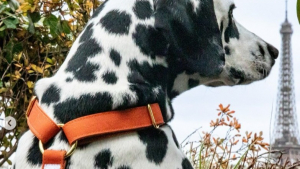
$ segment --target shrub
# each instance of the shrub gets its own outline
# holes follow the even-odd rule
[[[214,121],[209,122],[212,129],[210,132],[203,132],[199,141],[185,141],[181,144],[186,154],[189,158],[194,168],[199,169],[270,169],[282,169],[295,168],[296,166],[300,166],[300,162],[292,163],[287,159],[282,159],[283,152],[274,150],[273,151],[269,151],[270,145],[264,141],[263,135],[262,131],[258,133],[246,132],[243,137],[240,133],[241,125],[235,117],[234,118],[235,111],[230,111],[230,105],[224,107],[220,103],[218,111],[218,118]],[[223,128],[227,127],[227,132],[224,138],[216,138],[213,136],[214,132],[217,128]],[[186,140],[192,135],[189,135]]]
[[[27,130],[26,118],[24,114],[30,99],[33,94],[33,85],[39,78],[51,76],[58,68],[64,60],[69,49],[74,41],[85,25],[94,9],[102,2],[98,0],[6,0],[1,0],[0,3],[0,113],[6,116],[11,116],[17,119],[17,127],[13,130],[9,131],[3,128],[0,129],[0,144],[1,148],[0,159],[0,167],[6,162],[11,165],[9,158],[17,148],[17,141],[22,133]]]

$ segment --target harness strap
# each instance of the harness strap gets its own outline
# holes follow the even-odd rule
[[[45,150],[43,154],[43,158],[42,169],[64,169],[65,167],[66,162],[65,159],[66,151],[60,150]]]
[[[81,141],[86,142],[85,138],[86,139],[93,137],[97,137],[101,135],[120,132],[127,131],[149,127],[153,125],[156,127],[160,125],[164,124],[164,122],[159,105],[157,103],[151,104],[147,107],[148,106],[142,106],[124,110],[103,112],[98,113],[81,117],[70,121],[65,124],[56,124],[40,107],[37,100],[33,99],[27,111],[27,122],[30,129],[35,136],[44,144],[48,142],[52,138],[62,129],[66,136],[70,145],[75,143],[77,141]]]
[[[147,106],[143,106],[141,107],[137,107],[129,109],[118,111],[112,111],[100,113],[89,115],[75,119],[65,124],[62,128],[68,140],[69,144],[73,144],[76,141],[83,141],[92,137],[107,134],[133,130],[152,126],[153,125]],[[161,125],[165,123],[164,122],[159,106],[156,102],[155,104],[151,104],[151,108],[157,125]]]
[[[35,96],[31,100],[26,113],[27,121],[29,127],[32,133],[40,140],[39,147],[43,155],[43,160],[42,169],[64,169],[65,165],[65,159],[73,154],[78,142],[85,143],[93,141],[102,137],[107,134],[129,131],[153,126],[158,129],[164,122],[159,105],[156,103],[124,110],[103,112],[98,113],[81,117],[70,121],[65,124],[57,124],[42,110]],[[52,138],[61,130],[62,129],[67,138],[70,145],[71,145],[70,150],[67,152],[63,150],[44,150],[43,144],[47,143]]]
[[[44,112],[40,107],[38,104],[38,102],[36,99],[32,99],[27,110],[27,122],[30,129],[35,136],[44,144],[46,143],[52,138],[60,131],[60,127],[46,114]]]

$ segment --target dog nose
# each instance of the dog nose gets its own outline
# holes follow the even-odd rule
[[[277,59],[278,57],[279,51],[273,46],[269,44],[267,44],[267,48],[270,54],[273,59]]]

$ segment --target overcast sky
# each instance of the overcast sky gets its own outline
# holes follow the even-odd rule
[[[236,111],[236,116],[242,125],[241,133],[245,133],[245,131],[252,131],[256,132],[263,131],[265,139],[265,141],[269,141],[269,126],[271,118],[272,108],[275,115],[278,90],[279,70],[279,66],[281,57],[281,53],[270,75],[264,80],[252,83],[253,84],[242,86],[226,87],[212,88],[201,86],[197,87],[180,95],[172,102],[175,110],[175,115],[174,120],[170,123],[180,143],[184,138],[198,128],[201,127],[200,131],[210,131],[209,124],[210,120],[217,118],[217,110],[219,103],[223,103],[224,105],[231,104],[231,108]],[[235,2],[237,7],[234,11],[234,16],[236,20],[246,28],[274,46],[281,52],[281,37],[279,31],[285,18],[285,0],[236,0]],[[288,19],[293,26],[292,44],[292,51],[294,74],[294,80],[296,107],[298,117],[297,121],[300,122],[300,64],[300,47],[299,43],[300,37],[300,29],[296,15],[296,0],[288,0]],[[222,136],[222,132],[216,132],[216,136]]]

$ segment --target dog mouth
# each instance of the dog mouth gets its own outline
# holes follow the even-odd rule
[[[225,86],[243,85],[248,84],[255,81],[264,79],[265,78],[270,74],[270,70],[269,70],[264,67],[256,67],[255,72],[254,70],[252,74],[250,73],[248,74],[242,70],[241,70],[234,68],[231,67],[231,68],[223,70],[218,79],[213,80],[206,84],[206,86],[214,87]]]
[[[222,70],[224,71],[220,74],[219,78],[209,82],[210,83],[206,83],[206,86],[214,87],[225,86],[232,86],[240,84],[245,80],[244,74],[242,72],[235,69],[230,69],[229,71],[227,70]]]

